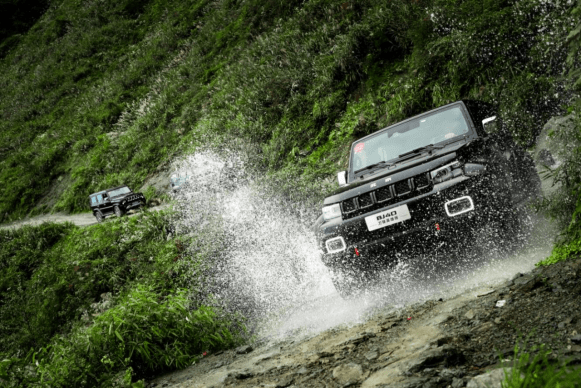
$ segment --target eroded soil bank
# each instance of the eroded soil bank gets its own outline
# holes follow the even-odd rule
[[[347,327],[337,327],[305,339],[291,338],[281,341],[262,342],[218,354],[209,354],[196,364],[186,369],[157,378],[147,383],[148,387],[336,387],[476,387],[485,386],[482,374],[503,366],[510,366],[516,341],[525,338],[525,348],[542,343],[553,351],[549,358],[566,359],[573,365],[580,365],[580,297],[581,291],[580,258],[547,267],[539,267],[528,273],[516,275],[513,279],[490,287],[471,290],[445,300],[430,300],[396,309],[380,309],[367,322]]]

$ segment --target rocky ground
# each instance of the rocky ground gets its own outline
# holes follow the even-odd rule
[[[543,343],[552,351],[550,358],[568,361],[572,365],[580,365],[580,314],[581,296],[580,259],[558,263],[549,267],[538,267],[529,273],[517,275],[511,280],[493,287],[469,291],[449,299],[430,300],[393,311],[380,311],[364,323],[349,327],[338,327],[306,339],[253,344],[218,354],[207,355],[201,361],[187,369],[159,377],[147,383],[148,387],[192,388],[197,387],[420,387],[479,387],[492,386],[492,380],[503,378],[503,367],[511,367],[515,344],[521,339],[527,349]]]

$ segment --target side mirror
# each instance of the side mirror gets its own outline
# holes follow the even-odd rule
[[[338,182],[340,186],[345,186],[347,183],[347,171],[342,171],[337,174]]]
[[[492,117],[485,118],[482,122],[483,127],[486,133],[489,134],[494,134],[498,132],[498,124],[496,116],[492,116]]]

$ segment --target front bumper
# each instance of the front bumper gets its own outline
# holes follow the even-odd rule
[[[146,205],[146,201],[145,196],[141,195],[137,198],[133,198],[130,200],[124,202],[126,203],[122,203],[123,208],[127,211],[129,210],[136,209],[142,207]]]
[[[388,260],[394,260],[397,252],[407,249],[422,250],[431,250],[445,239],[461,240],[468,237],[475,227],[498,221],[502,216],[498,210],[508,199],[502,190],[492,188],[482,177],[472,177],[462,176],[434,186],[430,192],[397,203],[347,220],[339,218],[324,223],[316,230],[323,262],[327,265],[333,265],[339,261],[364,262],[371,258],[376,259],[381,256]],[[412,218],[375,230],[369,231],[365,218],[406,204]],[[464,197],[470,198],[471,208],[451,215],[452,207],[446,208],[445,203]],[[325,241],[342,236],[347,249],[330,254]]]

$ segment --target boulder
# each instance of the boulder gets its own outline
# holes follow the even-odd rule
[[[339,365],[335,368],[332,373],[333,378],[342,386],[344,386],[358,383],[362,378],[364,373],[362,368],[359,364],[351,363]]]
[[[476,376],[470,380],[467,384],[467,388],[502,388],[502,383],[505,379],[505,374],[511,373],[511,368],[507,368],[505,371],[502,367],[483,374]]]
[[[576,144],[571,144],[563,139],[570,137],[567,135],[573,131],[577,131],[577,118],[575,114],[553,117],[547,122],[539,135],[538,135],[533,153],[533,157],[538,172],[543,172],[549,169],[552,170],[560,166]],[[542,181],[542,189],[545,195],[549,194],[554,191],[556,187],[551,185],[551,182],[546,182]]]

